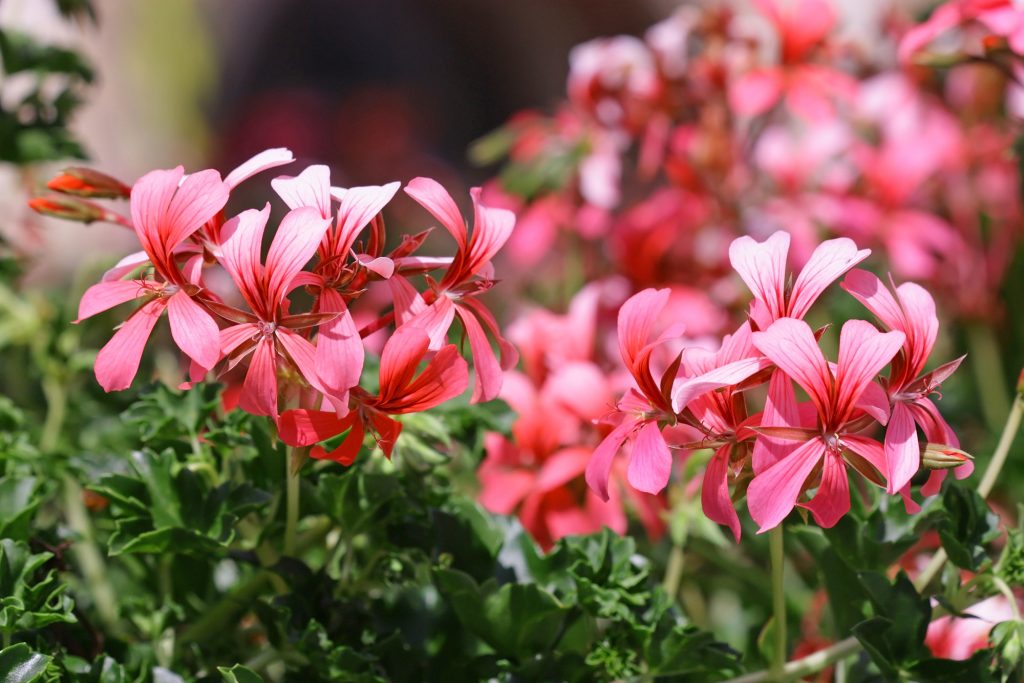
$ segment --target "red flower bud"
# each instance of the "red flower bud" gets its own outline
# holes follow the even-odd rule
[[[108,175],[91,169],[80,167],[72,167],[64,170],[47,183],[48,188],[55,191],[76,196],[96,198],[129,198],[131,188],[120,181]]]
[[[85,200],[67,196],[57,195],[47,195],[31,199],[28,203],[30,207],[38,213],[64,219],[83,222],[88,224],[94,221],[107,219],[109,214],[103,207]]]

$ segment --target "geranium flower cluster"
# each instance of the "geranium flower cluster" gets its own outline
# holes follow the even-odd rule
[[[1001,316],[998,292],[1023,233],[1018,169],[1010,154],[1021,113],[1021,40],[1024,11],[1009,0],[959,0],[942,5],[927,22],[915,28],[898,3],[876,15],[870,51],[844,30],[836,4],[825,0],[756,0],[752,13],[744,2],[702,3],[686,6],[641,37],[623,36],[598,39],[576,47],[571,56],[566,99],[554,115],[520,114],[476,148],[482,159],[508,158],[500,178],[484,190],[520,215],[520,229],[510,243],[509,256],[522,264],[558,271],[557,245],[591,243],[588,276],[624,273],[639,288],[677,283],[703,288],[722,306],[735,305],[737,293],[728,287],[727,245],[743,233],[763,237],[780,228],[792,234],[794,261],[803,265],[822,236],[844,236],[884,253],[895,276],[923,282],[959,317],[992,322]],[[922,60],[954,66],[943,76],[915,65]]]
[[[934,301],[923,288],[910,282],[890,289],[876,275],[854,268],[870,254],[845,237],[819,244],[795,278],[786,271],[791,236],[779,231],[761,243],[747,236],[736,239],[729,248],[730,263],[753,294],[746,322],[720,340],[715,351],[686,341],[676,313],[667,329],[658,331],[674,293],[669,289],[645,289],[627,299],[618,313],[618,343],[622,372],[602,372],[592,359],[596,290],[588,288],[576,298],[566,318],[537,313],[518,324],[532,343],[523,347],[527,366],[544,370],[510,378],[504,393],[520,415],[512,443],[495,434],[488,443],[488,457],[480,471],[483,505],[500,512],[518,511],[524,525],[545,542],[601,523],[624,527],[621,504],[624,493],[650,530],[650,515],[659,508],[636,493],[661,494],[689,456],[704,449],[713,451],[701,481],[681,482],[691,492],[698,484],[705,516],[729,528],[738,541],[742,529],[734,502],[743,498],[761,532],[775,527],[797,506],[808,509],[819,526],[832,527],[850,508],[850,470],[889,494],[901,494],[909,510],[917,507],[911,496],[911,481],[922,469],[931,471],[920,492],[932,496],[949,468],[963,478],[973,466],[930,398],[963,359],[957,359],[925,372],[939,330]],[[876,321],[849,320],[840,328],[837,360],[827,360],[818,343],[828,329],[814,330],[804,319],[822,293],[842,276],[841,287],[864,305]],[[605,402],[615,386],[627,386],[610,413]],[[574,489],[582,473],[591,491],[581,499]],[[583,422],[596,419],[596,424],[585,430]],[[603,509],[592,497],[611,503]],[[807,398],[798,401],[797,387]]]
[[[83,294],[78,321],[129,302],[138,304],[96,356],[95,377],[106,391],[123,390],[132,384],[153,328],[166,311],[173,341],[190,363],[185,389],[213,373],[228,385],[226,402],[252,414],[273,418],[282,439],[294,446],[309,446],[350,429],[341,445],[329,452],[318,446],[310,454],[351,464],[368,432],[388,457],[403,426],[394,416],[429,409],[462,393],[469,385],[468,365],[449,337],[456,315],[469,341],[476,373],[473,402],[491,400],[500,390],[503,371],[518,362],[516,352],[501,336],[493,316],[476,297],[494,284],[491,260],[511,234],[515,217],[506,210],[485,206],[473,190],[474,221],[471,233],[452,197],[436,181],[417,177],[404,191],[437,218],[455,241],[454,257],[424,257],[416,254],[431,230],[406,237],[388,252],[382,212],[400,185],[333,188],[327,166],[310,166],[294,177],[278,176],[270,184],[287,208],[263,257],[271,207],[248,209],[228,219],[223,211],[233,189],[253,175],[294,161],[289,150],[272,149],[253,158],[224,177],[212,169],[186,175],[181,167],[149,172],[130,187],[94,171],[70,169],[48,185],[59,194],[32,200],[35,209],[72,218],[111,220],[134,230],[143,249],[122,259]],[[364,335],[394,325],[382,349],[378,390],[373,394],[360,386],[364,363]],[[360,329],[349,309],[372,286],[389,287],[393,309]],[[129,198],[129,218],[102,207],[87,198]],[[497,340],[501,358],[496,357],[487,335]],[[427,287],[421,291],[412,284],[420,277]]]

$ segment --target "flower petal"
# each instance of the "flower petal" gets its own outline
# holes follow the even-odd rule
[[[272,148],[263,151],[238,166],[225,177],[224,181],[228,188],[232,190],[247,179],[265,170],[290,163],[294,160],[292,152],[286,148]]]
[[[475,403],[490,401],[497,397],[502,385],[502,371],[494,352],[480,324],[472,312],[460,306],[454,306],[456,311],[462,323],[470,344],[476,377],[474,388],[470,402]]]
[[[337,398],[331,402],[341,416],[348,410],[347,399],[349,390],[358,384],[362,373],[365,354],[358,330],[343,298],[334,289],[323,289],[318,301],[318,311],[323,313],[332,312],[340,313],[337,317],[320,325],[316,342],[316,369],[319,379],[329,395]]]
[[[451,234],[456,241],[460,252],[466,252],[468,231],[460,211],[449,193],[435,180],[423,177],[417,177],[410,181],[404,189],[406,193],[433,215]]]
[[[729,248],[729,256],[732,266],[753,294],[755,298],[766,305],[773,320],[786,316],[785,291],[786,262],[790,244],[789,233],[778,231],[763,242],[759,243],[750,236],[742,236],[733,241]]]
[[[813,252],[794,282],[790,297],[787,315],[796,318],[803,318],[824,290],[842,275],[870,255],[870,250],[859,250],[854,242],[846,237],[823,241]]]
[[[627,420],[619,425],[603,439],[595,449],[587,466],[585,475],[588,486],[604,501],[609,500],[608,481],[614,457],[620,449],[623,443],[635,426],[635,422]]]
[[[343,432],[351,427],[356,418],[356,414],[352,413],[344,418],[338,418],[334,412],[302,409],[294,409],[283,412],[278,422],[278,434],[282,441],[289,445],[299,447],[309,446],[331,438]]]
[[[790,318],[780,318],[765,331],[752,334],[754,346],[808,393],[820,416],[827,416],[831,402],[831,372],[811,329],[804,321]]]
[[[905,336],[902,332],[896,331],[881,333],[870,323],[860,320],[850,320],[844,324],[841,333],[838,360],[835,381],[836,398],[834,403],[837,419],[844,422],[850,417],[856,405],[867,388],[884,366],[888,364],[904,344]]]
[[[822,470],[821,482],[816,493],[811,501],[801,505],[811,511],[816,522],[823,528],[832,528],[850,509],[849,483],[845,463],[840,455],[830,451],[825,454]]]
[[[220,356],[219,329],[216,323],[207,311],[200,306],[184,291],[179,291],[169,298],[168,313],[172,336],[179,349],[206,371],[214,367]]]
[[[138,370],[143,350],[153,328],[167,304],[167,299],[158,298],[144,305],[129,317],[99,352],[95,361],[94,370],[98,382],[107,392],[124,390],[130,386]]]
[[[627,472],[627,477],[630,485],[639,490],[652,494],[660,493],[668,484],[672,468],[672,455],[656,421],[648,421],[640,430],[634,441]]]
[[[250,361],[250,365],[245,377],[238,407],[251,414],[277,418],[278,414],[277,400],[278,396],[276,364],[276,356],[273,340],[268,338],[263,338],[257,343]]]
[[[295,209],[305,207],[316,209],[321,218],[332,218],[330,187],[330,172],[328,167],[324,165],[313,165],[306,168],[297,176],[280,176],[271,180],[271,186],[290,209]]]
[[[781,460],[753,478],[748,488],[747,495],[748,508],[752,517],[760,526],[758,533],[762,533],[775,527],[782,522],[795,506],[808,477],[825,454],[826,446],[820,438],[815,438],[804,443]]]
[[[902,489],[907,484],[920,468],[921,452],[915,421],[909,408],[901,401],[897,401],[894,405],[885,436],[885,453],[888,476],[887,492],[893,494]]]
[[[400,186],[400,182],[393,182],[383,186],[352,187],[346,190],[341,199],[337,217],[338,255],[346,255],[352,248],[359,233],[392,199]]]
[[[107,282],[101,282],[91,286],[85,292],[80,301],[76,323],[99,313],[146,294],[143,281],[137,280],[115,280]]]
[[[330,224],[330,218],[322,218],[313,207],[300,207],[289,212],[280,223],[266,258],[267,303],[272,306],[279,305],[289,291],[289,286],[292,280],[312,258]]]
[[[429,339],[424,329],[411,325],[404,325],[396,329],[384,346],[380,362],[379,396],[382,403],[387,403],[403,395],[428,349]]]
[[[731,530],[736,542],[740,542],[741,530],[739,519],[731,498],[728,485],[729,461],[732,445],[726,444],[718,449],[709,462],[704,474],[701,495],[702,506],[705,516],[712,521],[726,526]]]

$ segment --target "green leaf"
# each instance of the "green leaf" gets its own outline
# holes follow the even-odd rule
[[[42,675],[52,658],[46,655],[32,652],[26,644],[19,643],[0,650],[0,679],[5,683],[30,683],[36,680]]]
[[[226,683],[264,683],[263,678],[258,675],[250,669],[240,664],[237,664],[229,668],[227,667],[217,667]]]
[[[990,510],[986,501],[973,489],[955,483],[946,487],[943,496],[943,508],[946,514],[940,521],[938,530],[941,542],[952,563],[961,568],[976,571],[989,560],[984,546],[999,535],[999,517]]]
[[[905,573],[900,572],[891,583],[884,575],[872,572],[859,573],[860,582],[870,600],[875,616],[855,626],[853,632],[882,672],[891,679],[907,665],[927,657],[928,652],[924,645],[924,639],[931,616],[931,607],[928,599],[919,595]]]
[[[0,477],[0,537],[4,537],[19,540],[28,540],[30,523],[37,509],[42,502],[42,497],[37,494],[38,488],[38,480],[31,476]]]

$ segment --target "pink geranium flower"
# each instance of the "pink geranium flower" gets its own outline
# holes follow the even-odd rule
[[[154,170],[137,181],[132,189],[130,207],[133,225],[144,251],[123,260],[98,283],[85,292],[79,306],[78,321],[130,300],[141,298],[146,302],[133,313],[99,352],[95,366],[96,379],[107,392],[129,387],[137,372],[143,349],[158,319],[167,310],[174,342],[191,359],[201,375],[215,364],[219,356],[218,327],[211,315],[193,299],[203,291],[201,280],[202,256],[179,251],[180,245],[222,210],[228,198],[229,189],[216,170],[206,170],[184,177],[184,170],[180,166],[172,170]],[[152,263],[153,275],[127,281],[119,279],[147,263]]]
[[[310,455],[315,458],[331,459],[345,465],[351,464],[359,454],[365,433],[370,432],[386,457],[390,457],[395,443],[402,430],[402,423],[388,416],[428,410],[461,394],[468,385],[468,366],[454,345],[446,346],[436,353],[419,375],[415,373],[428,352],[429,338],[424,330],[408,325],[397,329],[385,345],[380,361],[379,390],[375,397],[359,387],[352,389],[353,409],[342,419],[335,412],[302,409],[288,410],[279,419],[279,433],[282,440],[293,446],[310,446],[350,430],[341,444],[329,453],[320,445],[312,449]]]
[[[300,332],[326,320],[323,316],[289,315],[287,296],[296,285],[295,279],[312,257],[330,224],[316,209],[305,207],[292,210],[281,221],[268,252],[265,265],[261,262],[262,242],[270,210],[269,204],[261,211],[251,209],[243,212],[223,225],[223,233],[227,236],[220,248],[219,261],[231,276],[250,310],[244,311],[217,303],[214,310],[234,324],[220,331],[221,356],[229,358],[231,367],[251,355],[238,406],[250,413],[278,418],[278,368],[291,368],[309,385],[324,393],[317,370],[315,346]]]
[[[790,244],[790,235],[779,230],[761,243],[748,236],[739,237],[730,244],[729,255],[731,264],[754,295],[749,315],[760,330],[767,329],[772,322],[784,317],[802,319],[825,289],[848,270],[870,255],[870,250],[859,250],[853,240],[841,238],[824,241],[814,251],[793,283],[791,288],[787,287],[786,263]]]
[[[502,337],[497,323],[490,311],[475,297],[494,285],[492,259],[510,237],[516,219],[510,211],[485,206],[479,202],[480,190],[475,187],[471,192],[474,208],[474,229],[471,236],[455,202],[443,187],[432,179],[419,177],[408,182],[405,192],[432,214],[448,231],[457,243],[458,251],[439,283],[428,277],[429,292],[432,302],[414,290],[407,280],[396,276],[389,280],[395,296],[396,319],[402,324],[408,323],[426,329],[431,337],[431,348],[439,348],[457,314],[469,340],[476,372],[476,379],[471,401],[475,403],[495,399],[501,386],[502,371],[514,367],[519,358],[516,350]],[[485,328],[496,341],[500,350],[500,363],[491,347]]]
[[[753,344],[784,373],[806,391],[815,409],[817,423],[812,427],[802,424],[785,427],[761,427],[763,434],[799,442],[769,467],[756,474],[748,489],[748,505],[751,515],[764,532],[780,524],[797,503],[802,493],[815,485],[814,473],[819,472],[818,489],[812,500],[804,504],[822,527],[831,527],[849,510],[850,502],[846,465],[852,466],[876,484],[884,483],[879,475],[889,476],[884,451],[881,443],[857,433],[874,421],[886,424],[890,404],[885,393],[873,380],[903,346],[905,335],[898,331],[882,333],[865,321],[849,320],[841,330],[838,363],[834,368],[825,359],[809,326],[801,320],[781,318],[765,331],[753,333]],[[799,413],[793,404],[781,412],[791,415]]]
[[[960,442],[929,397],[959,366],[964,357],[953,360],[926,374],[924,370],[935,343],[939,327],[934,300],[928,292],[914,283],[906,283],[894,288],[894,297],[876,275],[856,268],[848,273],[841,286],[862,303],[888,328],[904,333],[906,339],[904,349],[894,358],[886,387],[892,403],[892,411],[885,437],[885,446],[890,492],[904,490],[920,466],[920,446],[917,435],[917,426],[921,427],[927,441],[957,447]],[[944,469],[934,472],[924,490],[927,496],[935,493],[945,474]],[[968,462],[954,470],[958,478],[967,477],[973,470],[973,464]]]

